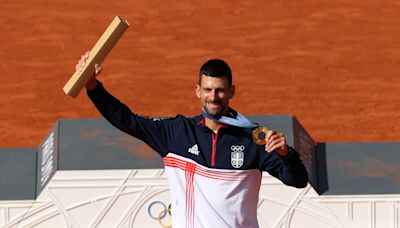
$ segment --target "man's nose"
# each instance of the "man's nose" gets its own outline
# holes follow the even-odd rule
[[[216,101],[218,99],[217,92],[214,90],[212,90],[210,94],[210,100],[212,101]]]

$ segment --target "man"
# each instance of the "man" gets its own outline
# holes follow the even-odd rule
[[[258,227],[257,216],[257,207],[262,171],[266,171],[288,185],[300,188],[305,187],[308,181],[307,174],[297,152],[286,144],[285,136],[281,132],[268,131],[265,137],[266,142],[265,146],[255,144],[252,139],[252,132],[256,126],[250,122],[239,113],[229,107],[229,101],[234,97],[235,91],[229,66],[222,60],[214,59],[208,61],[201,67],[196,92],[202,107],[202,114],[191,118],[184,117],[179,115],[173,118],[150,118],[141,116],[131,112],[129,108],[107,92],[99,81],[93,77],[86,85],[88,95],[102,115],[113,125],[123,131],[142,140],[162,156],[168,178],[171,196],[172,224],[173,228],[186,227],[244,227],[249,228]],[[76,66],[77,71],[84,66],[90,53],[86,53]],[[95,65],[95,76],[99,74],[101,70],[100,66]]]

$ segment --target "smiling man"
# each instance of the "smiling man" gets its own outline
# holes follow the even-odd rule
[[[220,118],[222,116],[229,116],[229,100],[233,98],[235,92],[235,88],[232,84],[232,77],[230,67],[222,60],[215,59],[209,61],[202,66],[199,73],[199,81],[196,87],[196,94],[200,101],[203,111],[212,116],[216,118]],[[215,132],[219,127],[219,123],[213,119],[205,118],[205,123],[209,128]]]
[[[105,90],[102,84],[95,78],[101,71],[100,66],[95,65],[95,75],[86,85],[88,95],[102,115],[113,125],[119,129],[145,142],[159,154],[163,159],[171,193],[172,227],[176,228],[185,227],[189,228],[208,227],[244,227],[249,228],[258,227],[257,216],[257,206],[262,174],[265,171],[278,178],[285,184],[299,188],[306,187],[308,180],[307,173],[296,151],[287,145],[285,137],[282,133],[275,131],[268,131],[265,137],[266,145],[258,145],[252,141],[252,132],[257,126],[229,106],[229,101],[234,97],[235,88],[232,82],[232,75],[231,70],[227,63],[218,59],[213,59],[208,61],[201,67],[196,92],[202,107],[201,115],[190,118],[179,115],[172,118],[152,118],[144,117],[132,112],[129,108]],[[86,53],[76,66],[77,71],[84,66],[90,53]]]

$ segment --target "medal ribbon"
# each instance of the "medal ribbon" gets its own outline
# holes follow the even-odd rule
[[[247,118],[238,112],[235,111],[237,114],[236,118],[234,118],[226,116],[222,116],[218,118],[212,116],[207,113],[203,107],[202,111],[202,115],[206,118],[214,120],[218,122],[233,126],[244,128],[251,128],[258,127],[259,125],[255,123],[250,122]]]

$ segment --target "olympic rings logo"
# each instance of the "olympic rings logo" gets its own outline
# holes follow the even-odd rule
[[[232,151],[235,152],[240,152],[244,151],[245,147],[246,146],[240,145],[241,146],[236,145],[232,145],[231,148]]]
[[[170,225],[165,225],[162,221],[167,215],[171,216],[171,205],[170,203],[168,207],[162,202],[160,201],[154,201],[150,203],[147,209],[148,215],[152,218],[158,221],[162,228],[172,228],[172,226]],[[152,212],[152,208],[156,205],[161,205],[161,206],[163,209],[159,212],[157,216],[154,216]]]

